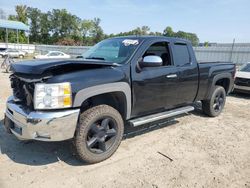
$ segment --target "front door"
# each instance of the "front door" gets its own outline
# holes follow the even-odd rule
[[[161,57],[163,61],[163,65],[159,67],[149,67],[143,68],[139,71],[136,70],[136,66],[132,66],[132,86],[133,100],[132,117],[141,116],[160,111],[167,109],[172,107],[178,103],[177,99],[178,99],[176,91],[178,86],[178,72],[177,68],[173,65],[169,47],[168,41],[164,41],[160,41],[148,42],[144,47],[145,49],[141,51],[141,55],[138,55],[138,59],[146,57],[144,56],[155,55]],[[132,64],[138,62],[132,62]]]

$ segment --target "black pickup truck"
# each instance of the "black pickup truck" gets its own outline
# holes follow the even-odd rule
[[[197,63],[191,43],[185,40],[173,38],[149,36],[130,36],[107,39],[97,44],[85,53],[80,59],[60,60],[36,60],[19,62],[12,65],[13,73],[10,78],[13,95],[7,101],[4,125],[9,133],[13,134],[20,139],[30,139],[44,141],[59,141],[72,139],[80,159],[89,163],[99,162],[111,156],[117,149],[122,139],[125,125],[138,126],[188,112],[195,108],[191,105],[196,101],[202,101],[203,113],[213,117],[220,114],[225,104],[226,94],[230,92],[234,84],[235,64],[218,62],[210,63]]]

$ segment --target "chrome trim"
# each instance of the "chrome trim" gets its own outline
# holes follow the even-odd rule
[[[175,116],[195,110],[193,106],[185,106],[187,107],[183,107],[172,110],[167,111],[155,114],[150,115],[128,121],[135,127],[138,126],[155,121],[156,121],[167,118]]]
[[[77,124],[80,109],[72,109],[52,111],[30,111],[22,106],[23,105],[18,104],[13,101],[12,95],[7,102],[5,115],[14,123],[16,128],[21,129],[21,133],[14,130],[16,129],[11,129],[11,132],[19,139],[23,140],[27,140],[34,139],[32,140],[51,141],[60,141],[69,139],[73,138]]]
[[[156,55],[147,55],[149,56],[145,56],[143,59],[143,62],[146,63],[163,63],[162,58]]]
[[[177,74],[170,74],[165,77],[169,78],[177,78]]]

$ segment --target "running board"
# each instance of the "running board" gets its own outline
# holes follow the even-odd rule
[[[130,120],[129,121],[130,124],[135,127],[152,122],[167,118],[175,116],[189,112],[194,110],[194,107],[192,106],[185,106],[187,107],[183,107],[172,110],[167,111],[142,117]]]

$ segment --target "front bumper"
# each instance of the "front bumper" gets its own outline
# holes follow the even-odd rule
[[[238,85],[235,84],[234,87],[234,89],[239,90],[244,90],[250,92],[250,87],[246,86],[242,86]]]
[[[9,121],[5,121],[5,127],[16,136],[19,140],[30,140],[53,141],[60,141],[69,139],[73,138],[77,124],[80,109],[56,110],[52,112],[40,111],[30,111],[26,109],[21,105],[14,102],[12,97],[10,97],[7,102],[5,115]],[[9,122],[9,125],[6,125],[6,122]]]

